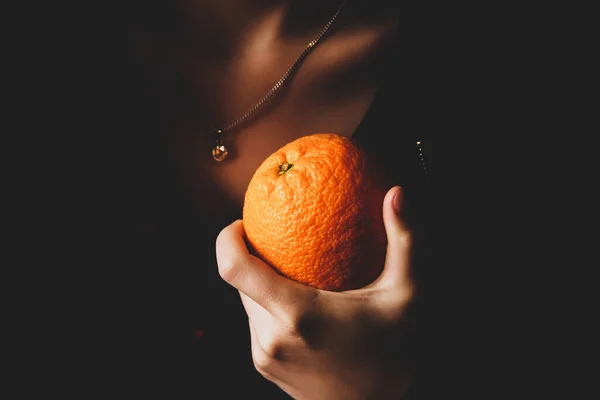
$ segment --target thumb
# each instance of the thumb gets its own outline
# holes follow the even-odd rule
[[[388,191],[383,202],[383,219],[388,241],[385,263],[384,268],[378,280],[378,285],[393,286],[410,286],[410,273],[412,238],[411,232],[406,223],[402,215],[404,207],[404,192],[403,188],[399,186],[395,186]]]

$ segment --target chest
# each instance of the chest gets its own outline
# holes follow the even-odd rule
[[[357,94],[351,101],[345,100],[335,103],[318,105],[319,100],[315,99],[312,105],[307,106],[308,101],[294,101],[290,98],[288,103],[273,111],[259,121],[247,127],[223,134],[221,139],[228,152],[227,158],[220,162],[213,160],[212,153],[216,139],[214,133],[200,127],[180,127],[180,133],[169,135],[168,150],[176,173],[193,207],[211,212],[224,208],[224,204],[241,210],[246,189],[253,174],[264,159],[287,143],[305,135],[322,132],[334,132],[347,136],[351,136],[367,111],[374,92],[374,87]]]
[[[170,46],[146,44],[140,57],[147,68],[151,91],[152,112],[142,116],[146,120],[161,120],[155,125],[159,141],[159,151],[165,153],[172,180],[191,213],[217,225],[231,222],[232,217],[239,219],[246,189],[254,172],[263,160],[286,143],[305,135],[321,132],[332,132],[352,137],[370,110],[376,95],[384,83],[396,22],[394,17],[386,22],[374,28],[349,29],[330,37],[314,48],[283,81],[287,71],[304,49],[305,41],[260,43],[232,60],[212,59]],[[228,157],[222,162],[214,161],[211,153],[217,138],[211,127],[226,127],[246,115],[249,110],[255,110],[244,121],[223,133],[222,140],[228,151]],[[279,89],[264,102],[264,97],[280,82]]]
[[[171,122],[164,132],[165,147],[190,204],[198,212],[211,216],[219,215],[226,208],[240,210],[244,200],[245,191],[254,172],[267,157],[285,144],[303,136],[315,133],[332,132],[351,137],[370,109],[374,98],[381,85],[379,72],[380,65],[374,64],[356,66],[345,61],[337,65],[331,64],[335,71],[330,71],[318,62],[308,64],[295,75],[284,82],[274,96],[261,104],[262,97],[270,90],[269,84],[278,82],[279,77],[273,74],[261,84],[262,90],[256,90],[257,85],[252,83],[252,76],[260,76],[251,74],[245,80],[238,75],[234,79],[237,84],[223,84],[220,90],[212,87],[211,92],[221,93],[228,92],[230,96],[216,96],[213,105],[204,96],[196,102],[197,108],[187,108],[188,112],[174,111]],[[238,125],[222,133],[219,138],[228,151],[227,158],[220,162],[214,160],[211,154],[218,138],[209,126],[224,127],[245,115],[251,109],[256,110]],[[364,74],[351,80],[348,76],[354,70],[361,70]]]

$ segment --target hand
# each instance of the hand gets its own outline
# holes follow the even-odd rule
[[[411,234],[400,215],[403,193],[399,186],[389,190],[383,202],[383,215],[388,242],[384,271],[376,281],[362,289],[340,292],[329,292],[306,286],[283,277],[259,259],[249,254],[245,241],[242,220],[236,221],[224,229],[217,238],[216,247],[219,272],[223,279],[238,290],[248,316],[253,360],[257,371],[297,400],[402,399],[412,379],[412,363],[408,350],[413,344],[408,333],[412,326],[410,307],[415,294],[410,272]]]

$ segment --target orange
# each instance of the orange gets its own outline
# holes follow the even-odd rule
[[[377,278],[383,267],[386,248],[386,236],[382,218],[382,206],[386,191],[367,152],[350,139],[337,134],[317,133],[294,140],[267,157],[255,172],[246,191],[243,209],[243,222],[250,252],[260,258],[285,277],[304,284],[324,290],[341,291],[363,287]]]

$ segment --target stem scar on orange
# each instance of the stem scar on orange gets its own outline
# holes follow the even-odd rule
[[[386,236],[382,216],[383,200],[386,192],[367,153],[351,139],[332,133],[317,133],[294,140],[267,157],[255,172],[246,191],[242,217],[249,248],[254,255],[260,258],[284,276],[301,283],[324,290],[341,291],[363,287],[375,280],[383,270],[386,248]]]

